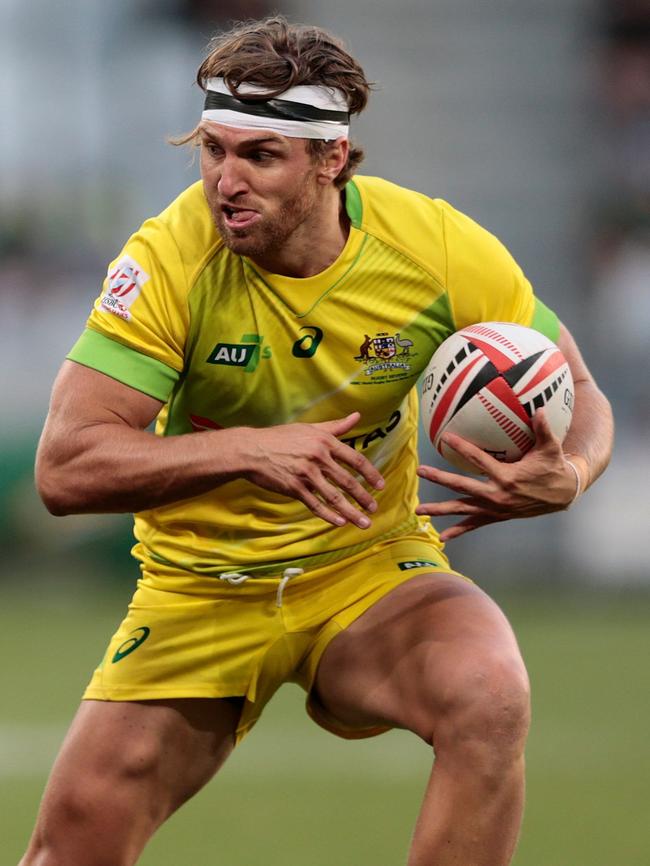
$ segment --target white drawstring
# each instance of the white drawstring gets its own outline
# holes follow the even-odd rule
[[[276,595],[276,605],[278,608],[282,607],[283,593],[288,581],[293,577],[302,575],[305,571],[301,568],[291,567],[285,569],[279,583]],[[219,579],[227,582],[233,585],[240,585],[254,576],[237,572],[227,572],[219,575]]]
[[[219,575],[219,579],[227,582],[233,585],[238,585],[243,583],[247,580],[251,578],[251,575],[243,574],[236,572],[227,572]]]
[[[276,596],[276,605],[278,608],[282,607],[282,598],[284,589],[289,580],[293,577],[303,575],[303,568],[286,568],[283,573],[283,576],[279,584]]]

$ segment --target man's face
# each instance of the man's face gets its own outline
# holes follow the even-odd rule
[[[307,221],[317,208],[319,188],[316,166],[308,153],[303,139],[289,138],[269,131],[233,129],[217,123],[204,122],[200,125],[201,153],[201,171],[206,197],[217,227],[225,243],[233,252],[256,259],[279,250],[301,224]]]

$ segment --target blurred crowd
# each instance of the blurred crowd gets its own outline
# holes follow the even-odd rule
[[[650,374],[649,334],[650,330],[650,0],[605,0],[601,24],[597,99],[604,115],[603,150],[600,169],[601,185],[595,196],[594,219],[594,320],[598,354],[606,361],[600,364],[604,385],[614,401],[619,424],[632,426],[646,442],[650,441],[650,399],[648,393]]]

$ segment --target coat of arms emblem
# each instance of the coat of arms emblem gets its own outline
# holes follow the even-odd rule
[[[374,352],[376,357],[383,360],[386,360],[396,355],[396,345],[394,337],[380,332],[372,341]]]

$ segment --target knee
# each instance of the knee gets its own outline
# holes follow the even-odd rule
[[[451,750],[460,751],[467,755],[481,755],[481,760],[512,761],[522,757],[530,723],[530,686],[525,666],[519,656],[490,655],[485,653],[458,668],[448,687],[441,711],[437,716],[431,739],[436,751]]]

